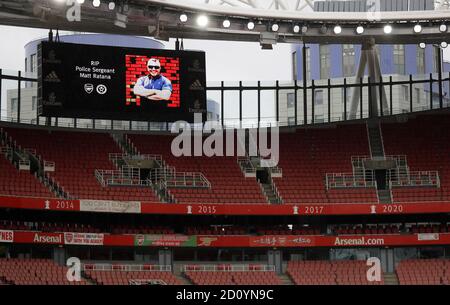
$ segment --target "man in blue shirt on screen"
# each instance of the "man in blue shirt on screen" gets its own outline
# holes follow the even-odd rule
[[[152,100],[169,100],[172,92],[172,86],[171,81],[162,75],[161,74],[161,68],[160,61],[155,58],[150,58],[147,63],[147,67],[149,74],[146,76],[140,77],[136,83],[133,90],[134,94],[140,96],[145,97]]]

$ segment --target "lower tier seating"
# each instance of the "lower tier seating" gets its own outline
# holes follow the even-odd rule
[[[397,266],[396,271],[400,285],[450,285],[450,260],[446,259],[411,259],[401,261]]]
[[[272,271],[189,271],[185,273],[187,278],[197,285],[281,285],[281,279]]]
[[[167,271],[98,271],[86,270],[85,275],[96,283],[100,285],[130,285],[134,283],[147,283],[152,281],[161,282],[166,285],[182,285],[181,281],[174,276],[171,272]]]
[[[6,283],[16,285],[85,285],[88,283],[84,280],[77,282],[71,282],[66,278],[67,267],[58,265],[51,260],[43,259],[0,259],[0,280]]]
[[[367,279],[367,272],[368,268],[365,261],[288,261],[287,273],[296,285],[381,285],[385,283],[382,275],[380,281],[369,282]]]

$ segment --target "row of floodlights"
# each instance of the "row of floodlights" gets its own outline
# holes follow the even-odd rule
[[[209,19],[206,15],[202,14],[197,17],[196,21],[198,26],[202,27],[206,27],[208,25]],[[308,30],[308,26],[305,24],[301,25],[295,24],[292,28],[293,33],[300,33],[305,34]],[[391,24],[386,24],[383,28],[384,34],[390,34],[393,32],[393,28]],[[418,23],[414,25],[413,30],[414,33],[418,34],[422,32],[423,28],[421,24]],[[355,29],[356,34],[360,35],[364,33],[365,29],[363,25],[358,25]],[[339,25],[334,25],[333,30],[334,34],[338,35],[342,33],[342,27]],[[184,13],[179,15],[179,20],[183,23],[188,22],[188,16]],[[228,18],[222,21],[222,25],[224,28],[228,28],[231,26],[231,22]],[[439,31],[443,33],[447,32],[448,28],[447,24],[440,24],[439,27]],[[247,23],[247,29],[252,31],[255,27],[255,24],[252,20]],[[271,24],[271,30],[274,32],[278,32],[280,26],[276,23]],[[110,1],[108,4],[108,8],[111,10],[115,9],[116,5],[114,1]],[[102,1],[98,0],[93,0],[91,4],[95,7],[99,7]],[[323,25],[320,30],[321,34],[326,34],[328,30],[328,26]],[[83,4],[86,0],[76,0],[78,4]],[[60,2],[64,2],[67,0],[55,0]],[[441,45],[446,44],[444,41]],[[420,43],[421,47],[424,45]]]
[[[301,25],[297,24],[293,24],[292,31],[295,33],[300,33],[305,34],[308,30],[308,26],[305,24]],[[202,14],[198,16],[196,21],[198,26],[205,27],[208,25],[209,20],[207,16]],[[390,24],[386,24],[383,28],[384,34],[391,34],[393,31],[393,26]],[[422,25],[416,23],[413,28],[413,32],[417,34],[421,33],[423,29]],[[358,25],[355,29],[356,34],[360,35],[364,33],[365,29],[363,25]],[[342,27],[339,25],[334,25],[333,30],[334,34],[338,35],[342,33]],[[179,18],[182,23],[186,23],[188,21],[188,17],[185,13],[181,13]],[[443,33],[447,32],[448,28],[447,24],[440,24],[439,27],[439,31]],[[224,28],[228,28],[231,26],[231,22],[228,18],[223,20],[222,24]],[[273,23],[271,26],[271,30],[276,33],[280,28],[279,23]],[[255,22],[250,20],[247,24],[247,29],[252,31],[255,27]],[[323,34],[326,34],[328,31],[328,27],[324,24],[319,31]]]
[[[110,10],[114,10],[116,6],[115,2],[113,1],[109,1],[108,3],[108,7]],[[100,7],[101,3],[101,1],[99,0],[93,0],[92,3],[93,6],[96,7]],[[79,4],[84,4],[85,2],[85,0],[77,0],[75,1]],[[54,1],[62,3],[67,1],[65,0],[56,0]]]

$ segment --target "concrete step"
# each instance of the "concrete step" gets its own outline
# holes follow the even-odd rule
[[[177,275],[174,276],[183,284],[181,285],[193,285],[193,283],[191,281],[181,274]]]
[[[394,273],[384,273],[384,279],[385,285],[399,285],[399,281],[396,274]]]
[[[291,279],[287,274],[279,274],[278,276],[281,280],[282,281],[282,285],[295,285],[293,281]]]

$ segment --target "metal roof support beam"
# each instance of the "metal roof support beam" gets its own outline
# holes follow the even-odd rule
[[[371,39],[363,43],[362,46],[361,55],[357,72],[355,82],[357,84],[361,84],[361,80],[364,76],[366,65],[368,68],[369,75],[371,82],[379,83],[382,76],[378,52],[375,47],[375,40]],[[383,103],[382,107],[383,113],[387,113],[389,109],[387,102],[386,92],[384,86],[383,86],[381,95],[379,94],[380,90],[376,90],[376,88],[370,88],[371,97],[369,100],[373,104],[369,105],[372,115],[377,116],[380,114],[378,108],[379,102]],[[354,87],[351,101],[351,106],[349,115],[349,119],[356,119],[357,112],[360,98],[360,88],[358,87]]]

